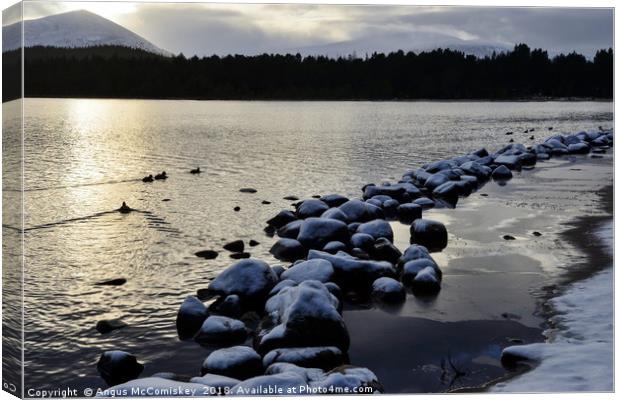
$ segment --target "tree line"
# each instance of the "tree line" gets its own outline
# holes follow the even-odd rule
[[[591,60],[578,53],[562,54],[551,57],[542,49],[531,50],[526,44],[517,44],[513,50],[481,58],[448,49],[440,49],[418,53],[398,51],[387,54],[375,53],[362,58],[352,56],[336,58],[287,54],[237,55],[187,58],[181,54],[174,57],[164,57],[140,50],[114,46],[104,46],[76,49],[37,47],[25,49],[25,97],[80,97],[295,100],[489,99],[496,100],[546,98],[586,98],[611,99],[613,95],[613,49],[600,49]],[[20,55],[18,51],[3,54],[6,64]]]

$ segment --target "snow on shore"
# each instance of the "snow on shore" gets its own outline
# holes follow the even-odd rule
[[[532,370],[512,380],[498,384],[490,390],[505,392],[554,392],[583,391],[596,392],[613,390],[613,266],[609,267],[587,279],[570,285],[564,294],[550,301],[557,314],[552,320],[557,327],[557,331],[545,333],[550,340],[546,343],[539,343],[521,346],[512,346],[504,350],[514,355],[536,360],[541,363]],[[605,244],[608,252],[613,252],[613,222],[609,222],[597,231],[597,235]]]

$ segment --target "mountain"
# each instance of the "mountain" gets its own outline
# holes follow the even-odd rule
[[[304,55],[322,55],[332,57],[345,57],[354,54],[359,57],[376,52],[388,53],[400,50],[417,52],[430,51],[440,48],[455,50],[481,58],[496,53],[508,52],[513,46],[504,43],[500,43],[459,39],[453,36],[435,32],[409,32],[407,33],[399,33],[368,35],[351,40],[304,47],[296,49],[284,49],[284,52],[297,53]]]
[[[171,56],[173,54],[158,47],[144,38],[129,30],[107,19],[93,13],[83,10],[78,10],[31,20],[24,20],[24,37],[25,47],[46,46],[68,48],[75,48],[99,46],[105,45],[122,46],[138,49],[161,55]],[[21,45],[20,40],[21,22],[3,27],[3,52],[19,48]]]

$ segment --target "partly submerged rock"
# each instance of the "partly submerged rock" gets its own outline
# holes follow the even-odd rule
[[[428,294],[430,295],[435,294],[440,291],[441,286],[439,277],[437,275],[436,270],[432,266],[428,266],[423,269],[417,273],[415,277],[410,284],[415,295],[416,294],[421,294],[425,295]]]
[[[370,251],[373,248],[375,240],[370,234],[364,233],[356,233],[351,236],[351,241],[350,239],[351,246],[355,248],[359,248],[366,251]]]
[[[202,375],[209,373],[229,377],[242,380],[250,378],[259,375],[263,372],[262,360],[259,354],[252,348],[245,346],[235,346],[213,351],[204,361],[202,367]]]
[[[397,207],[396,212],[399,221],[403,223],[412,223],[416,219],[422,218],[422,214],[423,206],[417,203],[405,203],[407,204],[402,204]],[[433,207],[435,203],[431,200],[426,198],[421,198],[417,200],[425,199],[433,203]],[[424,200],[421,201],[424,202]]]
[[[126,352],[117,350],[110,351],[107,351],[102,354],[97,364],[97,369],[104,380],[110,385],[117,385],[137,378],[142,372],[144,368],[142,364],[140,364],[135,356]]]
[[[308,200],[304,200],[299,206],[296,211],[297,215],[300,219],[305,219],[311,217],[318,217],[322,215],[326,211],[330,208],[327,204],[320,200],[316,199],[310,199]]]
[[[403,283],[409,286],[413,285],[415,279],[420,272],[426,268],[430,267],[434,270],[436,278],[440,281],[442,276],[442,272],[441,271],[433,259],[429,258],[421,258],[409,261],[403,264],[401,275],[401,279]]]
[[[238,318],[243,312],[241,300],[238,295],[232,294],[233,295],[223,296],[219,298],[208,307],[208,311],[213,314],[222,315],[228,317],[234,318]]]
[[[329,194],[331,195],[326,195],[321,197],[320,199],[330,207],[338,207],[343,204],[350,200],[348,198],[338,194]]]
[[[504,165],[499,166],[493,170],[492,177],[494,180],[501,181],[505,181],[510,179],[514,176],[513,175],[509,168]]]
[[[284,261],[288,261],[293,262],[297,260],[304,259],[306,256],[308,251],[298,240],[294,239],[285,238],[281,238],[273,245],[269,251],[273,256],[279,260]]]
[[[432,200],[426,197],[421,197],[413,201],[413,204],[417,204],[421,206],[423,210],[431,209],[435,206],[435,202]]]
[[[246,259],[236,263],[226,269],[209,284],[209,290],[220,295],[228,295],[237,294],[245,305],[256,304],[261,304],[269,292],[277,282],[278,278],[266,262],[255,259]]]
[[[244,251],[244,247],[245,247],[243,240],[236,240],[228,243],[223,246],[224,249],[234,253],[240,253]]]
[[[404,287],[401,283],[396,280],[392,278],[387,277],[383,277],[374,281],[372,287],[372,291],[371,293],[373,297],[381,301],[388,303],[396,303],[404,301],[406,297],[406,292]]]
[[[339,220],[344,222],[348,222],[348,218],[346,214],[343,211],[336,207],[334,207],[327,210],[319,216],[322,218],[327,218]]]
[[[117,278],[113,279],[102,281],[95,283],[95,285],[100,286],[120,286],[126,283],[128,281],[124,278]]]
[[[347,226],[344,222],[333,219],[323,218],[308,218],[302,223],[297,240],[305,247],[309,249],[322,249],[328,242],[337,241],[348,243],[350,236]]]
[[[104,320],[98,321],[96,325],[96,329],[99,333],[104,334],[111,332],[115,330],[120,329],[128,325],[120,319],[111,319],[109,320]]]
[[[339,241],[333,241],[328,243],[327,243],[322,250],[329,253],[334,254],[335,254],[339,251],[346,251],[348,247],[347,245]]]
[[[370,221],[376,219],[381,219],[385,218],[385,214],[381,208],[365,202],[358,200],[349,200],[338,207],[347,215],[348,222],[365,222]]]
[[[292,211],[288,210],[281,210],[278,214],[267,221],[268,225],[278,229],[291,222],[297,220],[296,215]]]
[[[390,242],[393,241],[393,231],[390,224],[386,221],[382,219],[377,219],[372,221],[361,224],[357,229],[357,233],[361,233],[370,235],[375,239],[384,238],[388,239]]]
[[[204,251],[199,251],[195,253],[196,256],[201,258],[208,259],[208,260],[217,258],[219,253],[217,251],[211,250],[202,250]]]
[[[296,239],[299,234],[299,232],[301,225],[304,221],[302,220],[294,220],[283,226],[278,229],[277,233],[279,237],[284,238]]]
[[[411,242],[425,246],[430,251],[440,251],[447,246],[448,236],[445,226],[440,222],[428,219],[416,219],[410,227],[411,238]]]
[[[178,334],[181,339],[185,339],[193,337],[195,333],[199,330],[205,320],[208,316],[208,311],[205,305],[199,299],[194,296],[187,296],[179,309],[176,320],[176,326]]]
[[[382,261],[387,261],[394,265],[398,261],[402,254],[398,248],[390,241],[386,238],[382,237],[376,240],[369,252],[372,259]]]

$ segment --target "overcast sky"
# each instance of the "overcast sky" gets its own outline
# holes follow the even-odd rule
[[[613,13],[610,9],[452,7],[384,6],[343,6],[290,4],[286,5],[196,4],[129,3],[27,2],[24,9],[25,18],[33,18],[78,9],[86,9],[114,21],[139,34],[160,47],[176,53],[182,52],[186,55],[237,54],[255,54],[265,52],[340,53],[421,49],[443,46],[456,46],[484,45],[510,48],[516,43],[522,42],[549,50],[552,54],[575,51],[591,56],[597,49],[613,47]]]

